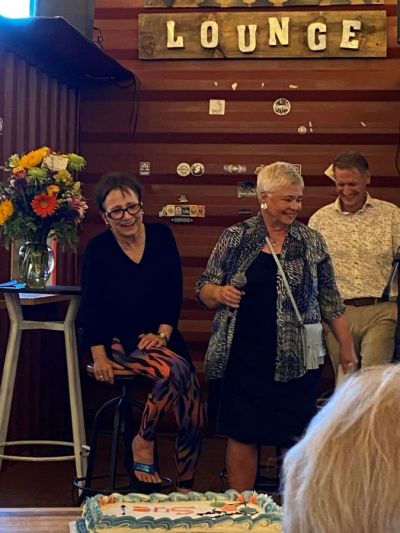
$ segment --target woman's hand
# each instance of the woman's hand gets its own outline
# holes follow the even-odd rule
[[[93,365],[95,377],[97,381],[113,384],[114,382],[114,369],[118,369],[121,370],[125,368],[117,363],[111,360],[107,357],[103,357],[95,360]]]
[[[157,334],[151,333],[143,333],[139,335],[140,342],[139,340],[138,348],[143,350],[145,349],[157,347],[163,347],[167,346],[167,342],[166,338],[161,337]]]
[[[241,299],[241,297],[246,293],[236,288],[232,285],[219,286],[219,297],[220,303],[232,308],[239,308]]]
[[[340,354],[339,361],[342,368],[344,374],[346,374],[356,368],[357,360],[357,358],[354,351],[353,346],[352,346],[345,349],[341,348],[340,350]]]
[[[357,358],[354,351],[353,342],[350,328],[344,314],[335,318],[329,325],[340,347],[340,351],[339,362],[342,367],[344,375],[345,374],[353,369],[357,363]]]
[[[114,369],[122,370],[125,368],[116,362],[111,360],[107,357],[105,347],[101,345],[96,346],[92,346],[91,350],[94,363],[93,367],[94,371],[94,375],[97,381],[104,382],[112,384],[114,383]]]

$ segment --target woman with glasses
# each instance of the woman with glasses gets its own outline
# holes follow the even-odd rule
[[[154,440],[158,423],[168,409],[173,408],[178,425],[176,448],[176,459],[178,474],[178,487],[183,491],[191,488],[200,451],[203,416],[199,385],[184,341],[177,328],[182,302],[182,274],[179,254],[172,232],[167,226],[159,223],[144,223],[141,186],[133,177],[116,172],[105,173],[97,185],[95,194],[100,214],[107,227],[106,231],[95,237],[89,242],[84,255],[82,279],[82,293],[84,329],[94,362],[94,373],[97,380],[113,384],[115,369],[128,368],[136,374],[146,376],[155,382],[145,407],[139,432],[132,441],[133,464],[132,470],[135,477],[142,482],[157,484],[161,479],[154,462]]]

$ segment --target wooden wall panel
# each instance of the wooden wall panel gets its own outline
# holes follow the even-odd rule
[[[55,79],[11,53],[0,51],[0,74],[2,86],[0,116],[4,117],[4,130],[1,139],[0,151],[1,161],[5,161],[11,154],[25,152],[43,146],[48,146],[57,151],[76,151],[77,141],[78,99],[78,90]],[[60,271],[59,282],[72,283],[77,282],[77,274],[76,269],[71,270],[68,258],[65,258],[66,266],[60,260]],[[0,248],[0,273],[1,279],[7,279],[10,272],[9,253]],[[68,270],[68,275],[64,274]]]
[[[45,145],[60,151],[70,151],[76,149],[78,90],[51,78],[45,73],[11,53],[0,50],[0,115],[4,121],[3,133],[0,137],[0,154],[1,162],[5,161],[11,154],[25,152]],[[65,420],[65,413],[62,394],[67,395],[63,362],[63,339],[58,333],[55,340],[50,332],[25,332],[22,339],[20,362],[18,369],[8,438],[38,437],[42,429],[59,431]],[[3,300],[0,312],[0,376],[4,360],[9,323]],[[10,253],[0,245],[0,282],[10,278]],[[69,279],[61,276],[64,270],[72,271],[60,261],[60,282],[65,282]],[[40,313],[45,313],[50,307],[45,305],[36,310],[36,319],[40,319]],[[53,394],[53,410],[44,400],[48,394]],[[46,319],[57,317],[54,305]],[[57,382],[58,386],[55,398],[53,389],[48,385]],[[47,368],[51,368],[52,376],[46,381],[47,372]],[[70,283],[76,282],[76,270],[73,271],[74,279],[69,278]],[[59,374],[54,373],[57,367]],[[47,420],[52,416],[53,421]]]
[[[322,173],[338,153],[347,149],[361,150],[369,159],[373,176],[371,191],[374,196],[400,204],[399,177],[397,167],[400,109],[400,49],[396,41],[396,2],[392,0],[380,6],[367,5],[365,9],[386,11],[387,20],[388,57],[384,59],[342,59],[232,60],[147,61],[138,59],[138,13],[151,12],[144,8],[142,0],[96,0],[96,25],[102,32],[104,49],[126,67],[134,71],[140,81],[139,103],[136,130],[132,131],[132,115],[138,94],[131,88],[101,88],[84,92],[81,114],[81,150],[89,160],[85,178],[87,195],[92,197],[94,185],[101,174],[110,169],[137,172],[139,161],[150,161],[152,174],[142,179],[147,220],[158,220],[158,211],[164,204],[177,202],[177,193],[187,193],[191,203],[206,204],[207,217],[190,225],[173,225],[184,267],[184,304],[181,325],[196,360],[202,360],[209,333],[211,313],[200,308],[193,298],[193,287],[217,238],[225,226],[246,217],[238,212],[243,208],[258,211],[255,198],[237,198],[236,181],[255,180],[254,172],[258,165],[283,160],[301,164],[306,186],[304,205],[300,220],[306,221],[313,212],[335,198],[334,184]],[[78,260],[80,265],[82,251],[88,239],[103,228],[93,206],[85,223]],[[201,177],[179,177],[175,169],[180,162],[198,162],[205,164],[205,174]],[[272,103],[281,96],[291,101],[291,112],[284,117],[273,114]],[[209,98],[225,99],[227,113],[223,116],[209,116]],[[247,165],[245,174],[226,174],[223,167],[227,164]],[[352,6],[324,6],[324,10],[347,11]],[[300,126],[306,127],[306,134],[297,133]],[[169,12],[166,7],[153,12]]]

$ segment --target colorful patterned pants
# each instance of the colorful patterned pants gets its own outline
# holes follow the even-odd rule
[[[166,348],[153,348],[146,350],[136,350],[129,355],[125,354],[120,344],[116,340],[111,347],[114,360],[135,374],[149,378],[155,382],[153,388],[148,396],[142,417],[140,429],[138,434],[147,441],[154,441],[158,425],[167,411],[172,408],[175,416],[178,428],[176,443],[176,462],[179,481],[189,481],[193,479],[201,449],[202,435],[202,430],[204,422],[204,410],[200,394],[200,388],[196,374],[187,361],[182,357]]]

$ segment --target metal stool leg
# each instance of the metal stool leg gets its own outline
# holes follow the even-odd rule
[[[10,320],[10,330],[3,370],[2,379],[0,390],[0,454],[4,454],[4,447],[2,443],[6,441],[15,381],[22,331],[19,326],[23,319],[21,308],[16,302],[19,296],[5,294]],[[2,462],[2,455],[0,455],[0,470]]]
[[[94,417],[92,429],[91,441],[90,446],[90,452],[88,456],[87,465],[87,469],[85,477],[82,479],[84,480],[83,489],[90,489],[92,484],[93,476],[94,461],[96,456],[97,447],[99,432],[99,428],[101,421],[101,417],[104,411],[109,408],[117,404],[120,398],[116,397],[108,401],[99,408],[96,413]]]
[[[119,441],[122,431],[122,425],[126,426],[129,419],[132,415],[131,411],[131,407],[137,408],[142,412],[144,406],[136,400],[129,398],[128,387],[128,380],[121,379],[118,383],[120,390],[120,395],[104,403],[96,412],[93,422],[90,451],[87,461],[87,468],[85,477],[77,477],[74,481],[74,486],[81,491],[77,502],[81,504],[85,496],[95,494],[101,492],[106,494],[116,491],[125,491],[125,487],[116,487]],[[107,475],[93,475],[94,467],[98,445],[98,440],[101,429],[101,425],[105,412],[110,409],[114,409],[114,413],[109,467]],[[107,479],[106,486],[97,490],[92,487],[92,482],[97,479]],[[125,445],[130,447],[130,442],[125,441]]]
[[[110,462],[109,483],[109,489],[113,491],[115,487],[116,473],[118,454],[118,444],[121,428],[121,419],[122,421],[121,413],[124,403],[124,398],[122,397],[118,403],[115,413],[114,418],[112,439],[111,454]]]

